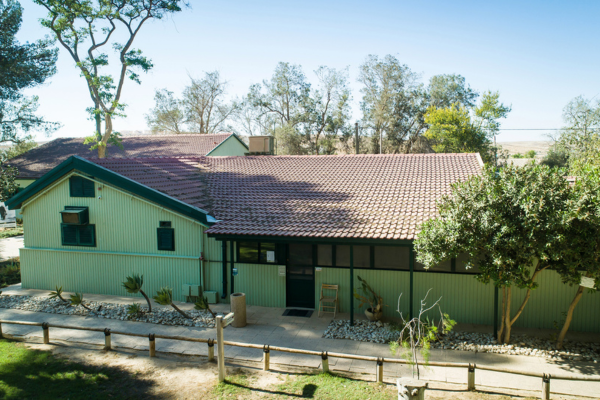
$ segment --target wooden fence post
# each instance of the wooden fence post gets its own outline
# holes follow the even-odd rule
[[[268,345],[265,345],[263,348],[263,371],[269,371],[270,367],[270,350]]]
[[[151,333],[151,334],[148,335],[149,341],[149,355],[150,357],[154,357],[156,356],[155,351],[155,335]]]
[[[207,341],[208,347],[208,361],[210,362],[214,361],[214,339],[210,338],[212,339],[208,339],[208,343]]]
[[[223,382],[225,379],[224,346],[223,333],[223,328],[222,321],[223,317],[219,315],[216,318],[217,342],[218,348],[218,376],[219,382]]]
[[[2,328],[2,324],[0,322],[0,339],[3,338]]]
[[[105,328],[104,332],[105,338],[105,345],[104,349],[107,350],[111,350],[111,332],[109,328]]]
[[[382,358],[378,358],[377,361],[377,365],[376,376],[377,382],[382,383],[383,383],[383,367],[384,359]]]
[[[43,343],[45,344],[49,344],[49,326],[47,322],[45,322],[42,324],[43,334]]]
[[[321,355],[322,361],[322,369],[323,373],[329,373],[329,369],[328,354],[327,352],[323,352]]]
[[[543,374],[542,381],[542,394],[541,399],[544,400],[549,400],[550,398],[550,382],[551,376],[548,374]]]
[[[475,372],[476,364],[469,364],[468,371],[468,388],[466,388],[470,391],[474,391],[475,389]]]

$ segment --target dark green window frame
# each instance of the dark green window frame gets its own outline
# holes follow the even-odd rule
[[[96,240],[95,225],[93,224],[79,225],[65,224],[61,224],[61,242],[63,246],[96,247]]]
[[[80,197],[91,198],[95,197],[95,182],[80,176],[71,176],[69,179],[70,193],[70,197]]]
[[[157,228],[157,249],[165,251],[175,251],[174,228]]]
[[[274,265],[285,264],[285,258],[283,254],[285,246],[277,243],[267,242],[244,241],[236,242],[236,257],[237,263],[258,264],[270,265]],[[249,244],[256,245],[256,259],[242,259],[241,248],[242,247]],[[273,262],[261,261],[261,253],[264,249],[262,248],[267,245],[273,247],[273,251],[275,251],[275,261]],[[270,247],[268,251],[272,251]]]

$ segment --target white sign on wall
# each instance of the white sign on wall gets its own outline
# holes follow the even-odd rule
[[[274,261],[275,263],[275,251],[267,251],[266,254],[267,258],[267,262],[273,263]]]
[[[279,272],[279,276],[286,276],[286,266],[279,266],[278,269]]]
[[[595,284],[595,280],[592,278],[587,277],[583,277],[582,276],[580,285],[584,287],[590,288],[594,288]]]

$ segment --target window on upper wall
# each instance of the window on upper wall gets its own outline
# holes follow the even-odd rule
[[[370,246],[353,246],[353,258],[354,268],[370,268],[371,266]],[[338,267],[350,267],[350,245],[336,245],[336,260],[335,265]]]
[[[158,250],[173,251],[175,250],[174,233],[174,228],[157,228],[157,246]]]
[[[333,266],[333,245],[317,245],[317,266]]]
[[[95,225],[91,224],[81,225],[61,224],[61,235],[62,245],[69,246],[75,246],[96,247]]]
[[[274,243],[248,242],[237,242],[237,262],[242,263],[246,263],[261,264],[259,263],[273,264],[277,263],[280,258],[283,259],[280,254],[280,247]]]
[[[374,269],[385,269],[408,270],[410,269],[409,261],[410,251],[408,247],[392,246],[374,246]]]
[[[71,176],[69,179],[70,193],[70,197],[87,197],[91,198],[95,197],[95,183],[88,179],[78,176]]]

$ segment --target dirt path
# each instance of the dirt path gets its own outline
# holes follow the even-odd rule
[[[65,358],[70,361],[114,368],[135,376],[138,381],[150,381],[148,397],[158,399],[261,399],[318,398],[340,399],[335,393],[325,395],[317,393],[328,393],[324,382],[316,394],[319,384],[302,384],[308,379],[316,379],[310,374],[318,372],[305,369],[276,367],[279,371],[263,372],[257,362],[227,368],[227,374],[231,384],[217,386],[217,364],[208,362],[202,357],[160,353],[154,358],[149,358],[146,352],[120,348],[112,351],[105,351],[98,346],[66,342],[57,344],[48,345],[26,342],[25,346],[35,349],[52,351],[54,355]],[[503,390],[504,394],[466,392],[453,385],[434,384],[432,389],[428,390],[426,399],[437,400],[480,400],[525,399],[535,398],[539,393],[516,393]],[[344,387],[357,383],[361,385],[360,390],[370,390],[376,394],[377,399],[397,399],[395,385],[370,383],[363,382],[374,379],[370,376],[350,375],[346,377],[360,380],[344,382]],[[123,387],[121,392],[124,397],[135,397],[136,389]],[[343,400],[362,399],[369,398],[357,393],[357,396],[346,396]],[[551,399],[585,399],[578,397],[568,397],[553,395]],[[306,391],[307,387],[312,387],[312,391]]]

